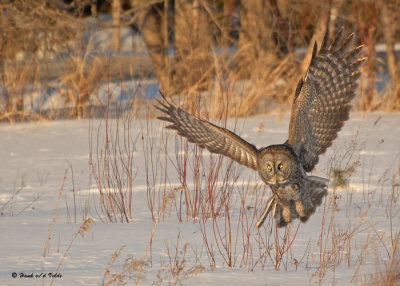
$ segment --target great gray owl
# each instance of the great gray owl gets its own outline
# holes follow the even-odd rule
[[[257,171],[264,182],[269,185],[272,190],[272,196],[268,199],[265,210],[257,223],[257,227],[261,226],[270,212],[280,228],[298,218],[304,223],[315,211],[316,207],[320,205],[323,198],[327,193],[327,179],[307,175],[317,164],[319,155],[325,152],[337,135],[344,123],[349,118],[350,102],[354,96],[360,74],[359,68],[366,59],[360,57],[362,46],[350,49],[353,33],[344,39],[344,32],[342,27],[336,35],[333,41],[329,44],[329,32],[327,31],[318,54],[316,42],[314,46],[311,62],[305,75],[299,81],[295,92],[290,119],[288,140],[284,144],[274,145],[258,149],[254,146],[232,132],[192,115],[170,103],[163,95],[163,101],[159,101],[158,109],[166,115],[157,118],[173,123],[166,128],[177,130],[178,134],[212,152],[227,156],[241,164]]]

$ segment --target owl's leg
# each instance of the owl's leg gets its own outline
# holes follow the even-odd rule
[[[308,217],[307,212],[303,204],[300,200],[297,201],[295,201],[295,206],[296,210],[299,215],[301,220],[303,221],[303,218],[306,218],[307,221]]]
[[[310,209],[306,209],[301,201],[297,201],[296,204],[296,211],[298,212],[301,222],[305,223],[314,212],[314,211]]]
[[[275,216],[274,216],[276,224],[279,228],[287,226],[290,221],[286,221],[283,215],[283,211],[284,209],[281,205],[277,205],[276,210]]]
[[[311,215],[315,212],[315,210],[318,205],[313,202],[313,194],[311,194],[307,189],[307,192],[301,196],[300,200],[296,201],[295,206],[298,213],[300,217],[300,219],[303,223],[307,221]]]
[[[290,221],[291,223],[291,210],[289,206],[283,206],[282,209],[282,216],[285,222],[289,223]]]
[[[323,197],[327,194],[327,184],[328,180],[321,178],[313,176],[308,176],[305,181],[306,183],[300,196],[300,200],[296,201],[296,210],[298,213],[302,222],[306,222],[310,216],[314,213],[316,209],[322,202]]]

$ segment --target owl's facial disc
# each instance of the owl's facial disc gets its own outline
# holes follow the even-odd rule
[[[291,177],[294,165],[293,160],[288,153],[284,152],[267,152],[261,156],[260,160],[259,173],[262,178],[266,183],[274,185],[284,183],[288,181]]]

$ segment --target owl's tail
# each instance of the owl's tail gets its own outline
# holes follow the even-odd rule
[[[312,211],[310,215],[315,212],[316,207],[317,207],[322,203],[322,199],[327,195],[327,187],[329,180],[327,179],[315,176],[307,176],[305,191],[302,195],[301,198],[303,204],[308,204],[309,212]]]
[[[294,201],[289,205],[284,205],[280,204],[278,199],[273,195],[268,199],[264,212],[256,224],[257,228],[262,226],[266,218],[270,213],[275,220],[278,227],[284,227],[295,219],[299,218],[303,223],[307,221],[311,215],[315,212],[316,208],[321,204],[323,199],[327,194],[327,186],[328,180],[326,179],[314,176],[305,176],[305,185],[301,192],[298,200]]]

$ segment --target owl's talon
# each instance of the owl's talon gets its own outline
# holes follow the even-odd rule
[[[301,222],[304,223],[308,221],[309,217],[307,216],[308,217],[304,216],[302,217],[300,217]]]

